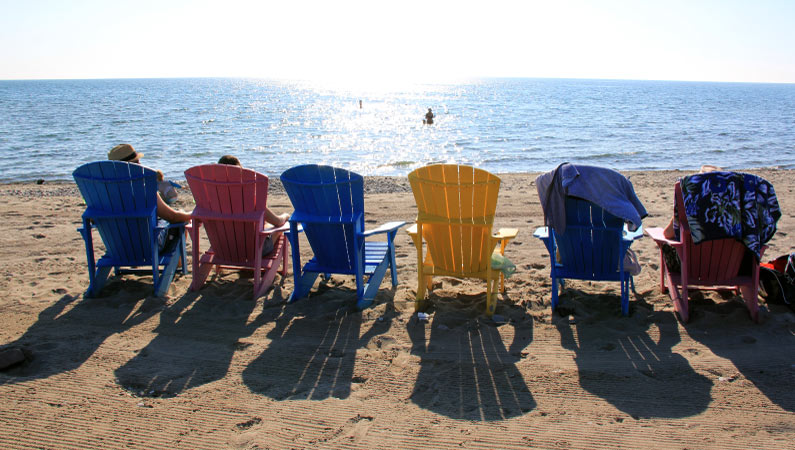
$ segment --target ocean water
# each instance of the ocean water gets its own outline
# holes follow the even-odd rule
[[[105,158],[109,148],[126,141],[145,154],[143,164],[162,170],[168,178],[183,179],[183,171],[194,165],[214,162],[225,153],[238,156],[245,166],[273,176],[296,164],[321,163],[347,168],[365,175],[403,175],[422,165],[438,162],[469,164],[497,173],[547,171],[565,161],[611,167],[618,170],[695,169],[706,162],[734,170],[761,167],[795,168],[795,84],[770,84],[552,79],[486,79],[440,84],[393,86],[346,86],[307,82],[246,79],[116,79],[112,80],[66,80],[0,81],[0,181],[51,180],[71,179],[71,172],[82,163]],[[433,126],[421,123],[428,107],[437,115]]]

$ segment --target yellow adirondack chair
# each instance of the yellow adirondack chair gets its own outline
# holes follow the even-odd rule
[[[496,176],[483,170],[461,165],[437,164],[415,169],[408,176],[418,209],[417,222],[407,230],[417,248],[418,266],[418,285],[415,306],[415,310],[419,310],[425,297],[426,289],[431,290],[433,276],[448,276],[460,278],[478,278],[487,282],[487,297],[486,314],[490,316],[495,312],[497,281],[500,280],[500,292],[504,292],[504,278],[499,270],[492,269],[491,260],[492,253],[499,244],[499,253],[504,255],[506,244],[518,234],[518,228],[503,228],[493,235],[492,228],[501,180]],[[427,252],[423,259],[423,240],[426,244]]]

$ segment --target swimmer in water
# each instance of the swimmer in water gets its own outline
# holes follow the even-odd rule
[[[425,124],[433,124],[433,118],[435,117],[431,109],[432,108],[428,108],[428,112],[426,113],[425,118],[423,122]]]

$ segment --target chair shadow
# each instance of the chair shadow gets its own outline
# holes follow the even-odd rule
[[[257,328],[278,315],[280,307],[284,305],[279,285],[273,285],[273,300],[267,300],[262,310],[252,321],[248,320],[258,303],[251,299],[251,285],[243,275],[238,281],[207,285],[197,292],[188,292],[167,308],[160,315],[160,323],[153,332],[156,336],[131,359],[115,371],[117,383],[125,389],[138,396],[170,398],[180,394],[189,389],[222,379],[227,375],[234,353],[247,345],[239,340],[251,335]]]
[[[382,303],[383,296],[388,292],[387,311],[379,320],[373,320],[369,329],[361,335],[365,315],[374,314],[372,308],[360,312],[355,309],[356,291],[338,286],[333,288],[337,292],[332,296],[321,295],[329,289],[322,281],[319,290],[284,309],[282,315],[276,319],[274,329],[267,334],[270,341],[264,350],[242,373],[242,379],[251,391],[278,400],[321,400],[329,398],[345,399],[351,395],[352,383],[363,383],[367,381],[354,375],[358,349],[365,347],[375,336],[388,332],[393,318],[397,315],[391,303],[396,290],[381,289],[376,298],[376,305]]]
[[[163,306],[165,302],[162,298],[139,295],[151,292],[151,283],[128,280],[119,283],[111,282],[103,289],[100,297],[86,298],[65,294],[56,302],[40,312],[37,320],[15,341],[2,346],[3,348],[20,347],[28,356],[28,361],[3,371],[0,375],[0,385],[47,378],[57,374],[75,370],[85,363],[110,336],[123,332],[153,317]],[[126,294],[118,295],[123,290]]]
[[[713,384],[708,378],[696,372],[684,357],[671,351],[680,340],[677,319],[673,313],[658,311],[645,302],[642,294],[634,294],[630,301],[630,317],[619,316],[620,296],[592,294],[569,288],[566,292],[568,302],[573,297],[581,299],[576,308],[584,317],[575,316],[576,324],[571,324],[568,317],[562,317],[555,311],[553,319],[560,334],[562,347],[575,351],[580,386],[585,390],[605,400],[620,410],[635,418],[679,418],[693,416],[706,410],[711,402],[711,391]],[[648,329],[652,323],[659,329],[659,340],[655,342]]]
[[[716,303],[704,298],[691,303],[690,321],[685,327],[687,333],[693,340],[702,344],[715,354],[730,361],[741,375],[750,382],[773,403],[789,412],[795,412],[795,392],[792,388],[793,355],[795,355],[795,342],[791,320],[783,320],[771,326],[764,321],[760,325],[753,322],[742,299],[731,294],[720,294],[725,301]],[[767,321],[774,321],[773,315],[777,305],[768,305],[770,311]],[[783,305],[779,313],[792,315]],[[724,374],[729,378],[735,374]]]
[[[502,420],[522,415],[535,409],[536,403],[520,371],[516,365],[523,355],[522,351],[533,339],[533,321],[527,317],[522,307],[511,307],[506,311],[504,307],[498,312],[510,319],[510,323],[501,325],[483,316],[475,317],[454,308],[445,308],[434,313],[432,323],[418,322],[416,314],[408,324],[408,332],[412,342],[412,353],[420,357],[420,368],[410,400],[420,407],[454,419],[485,421]],[[507,349],[497,326],[514,326],[514,337]]]

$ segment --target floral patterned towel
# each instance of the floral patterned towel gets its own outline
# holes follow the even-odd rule
[[[709,172],[683,177],[681,181],[685,210],[693,241],[697,244],[706,241],[733,237],[741,241],[759,257],[761,247],[771,239],[776,230],[776,222],[782,216],[773,186],[763,178],[750,174],[734,172]]]

